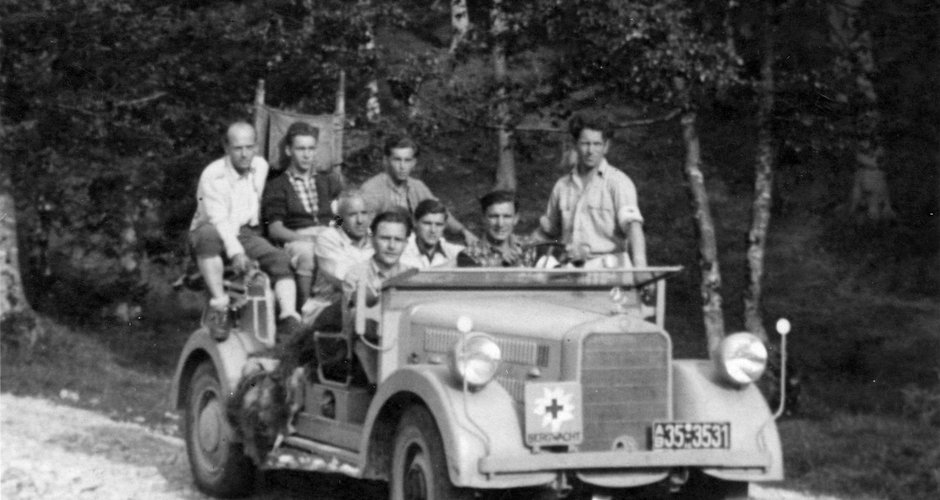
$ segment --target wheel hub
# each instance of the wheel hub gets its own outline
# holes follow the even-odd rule
[[[426,500],[428,497],[428,490],[427,479],[423,469],[419,464],[412,463],[406,472],[404,480],[404,498],[410,500]]]
[[[198,423],[198,431],[200,447],[206,452],[212,453],[216,451],[220,444],[220,438],[221,434],[220,430],[222,423],[221,419],[222,417],[221,410],[217,401],[214,400],[207,403],[200,413]]]

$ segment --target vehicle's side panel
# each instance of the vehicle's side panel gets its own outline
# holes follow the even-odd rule
[[[774,418],[756,386],[734,387],[720,380],[712,362],[703,360],[675,360],[673,364],[674,396],[674,419],[680,421],[731,422],[731,451],[758,452],[770,456],[770,465],[766,470],[719,468],[705,469],[706,473],[722,479],[740,481],[763,481],[783,479],[782,449]]]
[[[369,454],[368,445],[376,441],[370,438],[375,430],[383,427],[377,420],[387,402],[394,405],[397,396],[407,392],[413,404],[424,404],[434,417],[443,441],[451,480],[456,486],[476,488],[508,488],[549,484],[555,477],[554,473],[542,472],[488,477],[480,472],[479,461],[488,455],[516,455],[529,452],[524,445],[516,407],[510,395],[497,383],[491,383],[479,390],[466,392],[456,384],[447,366],[416,365],[403,367],[383,382],[374,398],[364,426],[365,431],[361,448],[363,461],[376,454]]]

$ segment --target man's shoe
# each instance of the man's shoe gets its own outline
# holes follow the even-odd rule
[[[223,341],[227,339],[230,331],[229,314],[228,308],[218,309],[210,306],[206,308],[204,323],[208,329],[211,337],[217,341]]]
[[[277,323],[276,334],[277,343],[279,344],[288,341],[294,337],[302,328],[299,319],[295,316],[292,315],[279,319]]]

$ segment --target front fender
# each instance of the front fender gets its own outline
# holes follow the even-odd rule
[[[434,417],[443,441],[449,476],[455,486],[480,489],[503,488],[543,485],[553,481],[555,474],[542,472],[489,477],[480,472],[479,460],[489,454],[516,455],[529,452],[522,440],[523,435],[515,403],[503,387],[495,381],[476,391],[464,393],[463,388],[456,383],[447,366],[412,365],[398,370],[383,382],[374,398],[366,419],[361,447],[363,461],[372,461],[368,466],[383,468],[374,462],[383,460],[383,451],[388,454],[392,447],[375,434],[394,427],[398,422],[387,422],[391,415],[400,415],[402,402],[424,404]],[[385,470],[380,472],[387,474],[388,463],[383,463]],[[385,450],[374,449],[385,445]]]
[[[705,473],[725,480],[742,481],[759,481],[782,480],[784,475],[781,443],[775,421],[764,398],[754,384],[736,388],[721,380],[711,361],[695,360],[677,360],[673,362],[674,398],[674,416],[677,421],[731,422],[731,450],[755,451],[767,454],[771,458],[769,469],[762,471],[746,469],[712,468],[704,469]]]
[[[195,331],[189,338],[184,346],[176,368],[171,387],[171,401],[177,409],[181,409],[185,406],[186,388],[190,377],[195,369],[202,361],[210,360],[215,368],[224,392],[230,396],[233,394],[248,359],[248,355],[258,349],[258,344],[250,334],[236,330],[231,332],[226,340],[219,342],[212,338],[207,329],[203,327]]]

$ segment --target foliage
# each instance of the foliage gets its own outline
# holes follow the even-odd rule
[[[370,63],[360,47],[364,40],[363,20],[370,11],[339,1],[270,1],[229,2],[76,0],[44,3],[4,0],[0,7],[3,26],[3,118],[9,129],[3,148],[4,163],[11,166],[24,252],[29,256],[28,290],[57,288],[75,302],[74,286],[84,286],[83,297],[96,297],[81,307],[103,304],[139,287],[142,261],[159,255],[169,258],[183,246],[181,235],[195,206],[192,195],[199,170],[220,150],[217,140],[226,121],[247,116],[257,78],[267,79],[271,104],[299,109],[331,109],[338,71],[345,67],[352,89]]]

